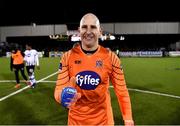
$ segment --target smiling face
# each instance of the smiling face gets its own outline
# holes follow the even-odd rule
[[[91,51],[92,50],[93,50],[97,49],[98,45],[98,40],[101,35],[101,30],[99,21],[97,17],[93,14],[89,13],[90,14],[86,14],[85,17],[84,15],[80,22],[80,26],[79,30],[81,38],[82,46],[83,49]]]

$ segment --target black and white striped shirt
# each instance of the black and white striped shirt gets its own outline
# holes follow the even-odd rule
[[[39,62],[38,53],[35,49],[30,49],[32,50],[27,50],[24,52],[25,56],[24,55],[24,60],[26,64],[26,66],[30,66],[34,65],[35,67],[35,65],[38,66],[39,66]]]

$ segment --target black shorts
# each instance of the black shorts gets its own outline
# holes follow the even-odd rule
[[[13,65],[13,68],[19,70],[17,69],[21,69],[24,68],[24,64],[20,64],[16,65]]]
[[[28,73],[29,74],[34,72],[35,66],[33,65],[31,66],[26,66],[26,69]]]

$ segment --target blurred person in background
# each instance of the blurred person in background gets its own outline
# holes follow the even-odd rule
[[[23,78],[26,82],[28,85],[29,83],[24,71],[24,58],[23,60],[24,56],[23,58],[24,55],[21,51],[17,49],[13,49],[11,52],[11,56],[10,67],[11,71],[14,71],[15,72],[15,76],[16,82],[15,88],[19,88],[21,86],[20,83],[19,75],[19,71],[21,71],[21,74]]]
[[[37,50],[33,49],[32,50],[32,46],[29,42],[27,45],[26,43],[26,49],[24,53],[25,54],[24,59],[26,67],[27,72],[28,74],[30,83],[32,88],[35,88],[37,81],[36,83],[35,75],[34,70],[35,72],[35,66],[37,66],[37,69],[40,69],[39,64],[39,59]]]

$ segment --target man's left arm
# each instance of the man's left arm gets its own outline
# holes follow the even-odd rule
[[[122,114],[125,126],[126,125],[134,125],[134,123],[132,115],[132,111],[130,98],[128,90],[126,84],[124,75],[121,65],[120,60],[117,56],[116,54],[112,53],[111,57],[112,61],[112,67],[111,80],[114,87],[114,88],[118,101]]]
[[[40,69],[39,62],[39,58],[37,50],[35,55],[36,61],[36,63],[37,69]]]

